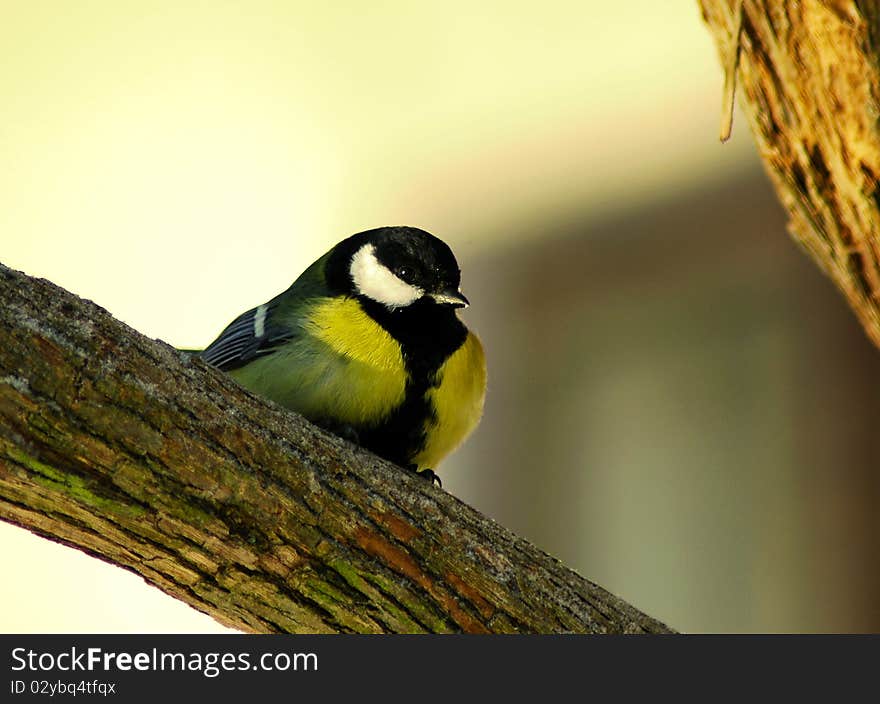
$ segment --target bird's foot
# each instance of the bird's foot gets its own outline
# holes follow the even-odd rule
[[[426,480],[432,483],[436,482],[439,487],[442,488],[442,482],[440,478],[432,469],[428,468],[421,470],[414,464],[410,464],[407,468]]]

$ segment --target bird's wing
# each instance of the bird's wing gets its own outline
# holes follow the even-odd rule
[[[227,371],[243,366],[255,358],[267,354],[279,346],[296,336],[296,330],[278,318],[278,298],[242,314],[226,327],[215,341],[200,353],[201,357],[210,364],[222,370]]]

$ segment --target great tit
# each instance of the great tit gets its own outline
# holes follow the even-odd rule
[[[439,482],[433,469],[473,431],[482,414],[486,384],[486,365],[481,341],[460,321],[457,311],[470,303],[460,290],[460,270],[452,251],[443,241],[423,230],[411,227],[384,227],[355,234],[342,241],[307,268],[285,292],[234,319],[210,346],[198,353],[205,361],[229,373],[248,389],[300,414],[330,431],[350,439],[390,461]]]

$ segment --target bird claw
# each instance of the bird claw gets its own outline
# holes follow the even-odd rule
[[[408,469],[424,479],[432,483],[437,482],[438,487],[442,488],[442,482],[439,476],[430,468],[419,470],[416,465],[409,465]]]

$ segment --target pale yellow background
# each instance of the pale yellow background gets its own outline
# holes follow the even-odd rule
[[[546,220],[577,205],[601,218],[756,165],[746,124],[739,119],[732,144],[717,144],[721,78],[717,57],[694,0],[606,2],[120,2],[2,2],[0,13],[0,261],[90,298],[139,331],[178,346],[204,346],[236,314],[282,291],[307,264],[347,234],[385,224],[420,225],[445,239],[458,254],[468,291],[468,262],[524,243],[507,235],[514,223]],[[218,625],[118,569],[4,524],[0,526],[0,631],[221,631]],[[454,491],[469,501],[465,478]],[[545,236],[538,226],[524,238]]]

